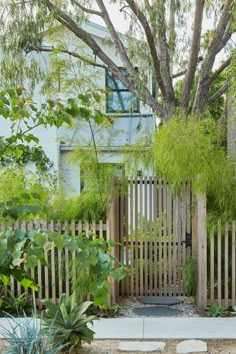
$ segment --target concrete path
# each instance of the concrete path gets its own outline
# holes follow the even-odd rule
[[[184,317],[178,318],[125,318],[103,319],[94,321],[95,339],[99,339],[142,340],[158,340],[171,339],[175,340],[186,339],[227,339],[236,340],[236,318],[190,318]],[[11,319],[4,318],[0,318],[0,338],[3,338],[2,331],[3,328],[8,329],[12,328],[10,325]],[[16,327],[13,323],[13,328]]]
[[[94,321],[94,329],[96,333],[95,338],[98,339],[131,339],[147,340],[176,339],[236,339],[236,318],[186,318],[182,317],[180,318],[126,318],[102,319],[98,321]]]

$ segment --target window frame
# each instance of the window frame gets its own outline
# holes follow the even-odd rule
[[[120,80],[114,77],[112,73],[109,70],[105,69],[105,80],[106,98],[106,113],[113,114],[121,113],[122,114],[136,113],[136,114],[140,113],[140,100],[136,97],[127,89],[126,88],[122,89],[115,89],[108,87],[109,75],[113,76],[115,80]],[[109,108],[109,93],[111,92],[118,93],[123,92],[127,92],[134,96],[137,101],[137,110],[116,110],[110,111]],[[118,69],[122,69],[124,70],[125,68],[121,67]],[[135,70],[138,70],[138,68],[135,68]],[[107,92],[108,90],[109,92]]]

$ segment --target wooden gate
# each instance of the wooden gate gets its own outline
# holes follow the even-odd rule
[[[136,177],[127,181],[126,193],[119,197],[119,256],[120,261],[125,264],[129,270],[127,277],[120,283],[116,293],[121,296],[139,296],[166,295],[170,296],[177,295],[184,295],[182,275],[182,268],[185,261],[186,257],[191,255],[192,249],[192,234],[191,211],[192,199],[190,186],[185,184],[181,195],[177,197],[173,196],[165,182],[155,177]]]

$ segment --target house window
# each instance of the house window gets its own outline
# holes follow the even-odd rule
[[[129,113],[131,112],[135,113],[139,113],[139,101],[121,82],[121,81],[114,77],[110,71],[106,71],[106,79],[107,101],[106,103],[107,107],[107,113]],[[127,70],[121,67],[122,74],[127,75]]]

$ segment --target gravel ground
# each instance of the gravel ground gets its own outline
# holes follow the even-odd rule
[[[154,307],[158,305],[146,305],[139,302],[137,298],[133,297],[133,298],[129,297],[131,298],[123,298],[118,301],[119,306],[121,307],[121,311],[119,315],[119,316],[126,317],[146,317],[144,316],[140,316],[136,315],[133,311],[133,309],[137,308],[146,307]],[[171,308],[175,308],[180,310],[184,312],[183,313],[177,316],[172,316],[175,317],[198,317],[200,316],[195,305],[195,301],[194,298],[181,297],[177,297],[182,300],[183,300],[183,303],[175,305],[170,306]]]
[[[94,341],[91,346],[85,345],[79,350],[74,353],[87,354],[129,354],[127,353],[118,351],[119,341],[111,341],[105,340],[107,341]],[[236,341],[217,341],[207,341],[208,350],[205,354],[236,354]],[[161,352],[151,352],[158,354],[162,353],[165,354],[173,354],[177,353],[176,351],[176,347],[179,341],[166,341],[165,339],[166,346],[165,350]],[[132,352],[132,354],[137,354],[133,352]]]

